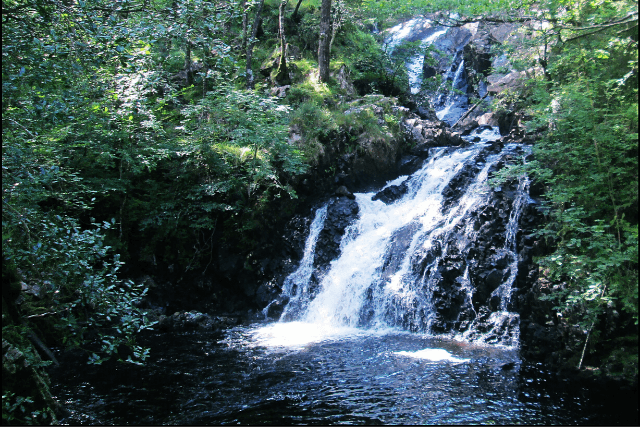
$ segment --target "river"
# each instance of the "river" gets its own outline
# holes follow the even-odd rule
[[[220,424],[265,425],[328,424],[495,424],[637,425],[637,396],[614,390],[599,390],[562,379],[538,365],[521,363],[517,350],[477,345],[391,330],[374,332],[346,330],[319,341],[314,340],[314,331],[295,323],[235,327],[222,336],[203,332],[157,333],[145,339],[153,347],[149,363],[142,367],[118,363],[96,368],[80,362],[76,369],[53,370],[53,393],[70,412],[68,417],[61,419],[61,424],[127,424],[131,425],[184,424],[210,425]],[[285,337],[296,336],[295,329],[305,330],[307,339],[287,341]],[[71,354],[61,362],[73,363]]]

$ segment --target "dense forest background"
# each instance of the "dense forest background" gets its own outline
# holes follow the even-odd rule
[[[208,270],[218,245],[243,256],[242,268],[251,269],[262,235],[314,196],[305,187],[313,172],[331,176],[332,168],[321,161],[337,134],[356,128],[381,137],[398,130],[392,114],[382,125],[370,111],[344,115],[352,100],[372,94],[397,97],[400,104],[410,103],[405,66],[385,50],[383,30],[421,13],[428,13],[444,25],[457,26],[476,21],[522,23],[526,33],[501,47],[518,70],[542,67],[543,74],[531,77],[524,86],[496,97],[493,109],[521,113],[528,133],[535,136],[534,161],[513,167],[495,177],[496,183],[526,172],[543,191],[545,224],[538,231],[552,249],[539,259],[541,278],[559,316],[584,329],[590,346],[608,341],[605,318],[613,313],[627,320],[599,358],[618,363],[620,375],[637,380],[638,270],[638,11],[633,0],[462,1],[286,0],[133,0],[129,1],[73,0],[2,0],[3,422],[49,423],[55,417],[41,369],[44,365],[33,346],[44,352],[53,345],[86,349],[90,363],[102,363],[113,355],[128,363],[143,363],[149,351],[136,344],[135,335],[154,324],[139,303],[148,291],[146,284],[136,279],[145,265],[177,279]],[[10,360],[24,360],[32,380],[19,376]],[[345,73],[356,91],[343,85]],[[342,150],[354,150],[355,144],[343,144]]]

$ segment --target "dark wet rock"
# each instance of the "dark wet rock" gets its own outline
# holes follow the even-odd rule
[[[435,77],[437,74],[437,69],[434,67],[427,64],[426,64],[423,69],[423,78],[428,78]]]
[[[435,69],[438,74],[444,74],[450,69],[455,61],[456,53],[466,45],[471,40],[472,34],[468,29],[460,27],[450,27],[444,35],[439,37],[434,41],[433,45],[435,49],[429,53],[430,57],[429,60],[425,60],[425,64]]]
[[[483,152],[473,159],[465,164],[457,174],[456,174],[442,191],[443,199],[443,209],[446,211],[463,195],[468,187],[473,181],[482,168],[486,159],[487,152]]]
[[[380,200],[386,204],[390,204],[399,199],[407,193],[408,189],[407,184],[407,180],[400,185],[393,185],[386,188],[375,194],[372,198],[372,200]]]
[[[278,319],[289,302],[289,297],[285,295],[280,295],[275,299],[267,305],[266,314],[267,317],[273,319]]]
[[[468,68],[474,71],[474,73],[480,73],[484,75],[488,75],[492,66],[492,54],[490,50],[491,44],[484,45],[480,43],[474,43],[472,39],[470,44],[465,45],[463,54]]]
[[[355,199],[355,195],[348,190],[346,186],[342,185],[336,190],[335,195],[338,196],[346,197],[350,199]]]
[[[396,174],[397,170],[397,161],[401,154],[400,144],[394,141],[392,144],[388,144],[378,139],[366,134],[362,134],[357,139],[356,145],[361,149],[356,152],[351,161],[351,174],[357,183],[363,184],[370,183],[377,185],[382,184]]]
[[[256,291],[256,299],[257,303],[261,306],[266,305],[273,300],[278,296],[281,290],[279,286],[273,281],[269,281],[259,286]]]
[[[389,250],[387,251],[386,258],[383,264],[383,270],[382,279],[387,280],[392,275],[397,272],[403,259],[405,254],[411,243],[415,233],[419,228],[419,223],[411,223],[406,226],[401,228],[395,232],[391,238]]]
[[[327,215],[325,221],[323,230],[320,232],[316,246],[314,266],[325,266],[338,257],[340,253],[340,243],[347,227],[358,217],[359,209],[357,202],[352,199],[344,197],[338,197],[330,200],[327,210]]]
[[[161,315],[155,328],[161,331],[177,331],[195,329],[205,331],[219,331],[236,325],[240,322],[238,318],[219,316],[214,316],[193,310],[189,312],[177,312],[169,316]]]
[[[402,156],[398,163],[398,173],[401,175],[410,175],[418,170],[423,166],[424,158],[419,156],[413,155],[406,155]]]
[[[465,165],[460,171],[449,183],[442,191],[443,201],[443,208],[445,211],[464,195],[466,189],[472,181],[474,176],[482,169],[472,162]]]
[[[463,146],[468,144],[458,135],[454,134],[449,130],[444,122],[420,119],[414,116],[404,120],[401,125],[407,143],[414,148],[411,154],[420,155],[416,153],[424,152],[427,149],[432,147],[453,146]]]

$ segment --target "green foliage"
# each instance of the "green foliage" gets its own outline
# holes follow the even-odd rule
[[[185,239],[191,234],[180,229],[213,230],[216,226],[219,213],[259,211],[273,199],[285,194],[296,197],[287,180],[305,169],[300,152],[287,143],[287,111],[268,99],[235,90],[234,81],[239,75],[228,44],[235,35],[227,31],[241,20],[239,4],[232,2],[219,7],[203,1],[140,3],[113,10],[96,0],[64,7],[59,17],[49,12],[43,17],[38,3],[27,4],[29,20],[19,20],[10,13],[2,15],[7,31],[3,32],[3,52],[10,60],[3,63],[3,158],[14,155],[16,163],[32,163],[35,170],[55,171],[56,187],[45,187],[33,201],[47,206],[45,210],[75,217],[79,216],[85,228],[93,215],[101,222],[116,217],[118,223],[107,232],[107,241],[127,258],[130,240],[145,234],[149,243],[140,250],[151,255],[169,239]],[[185,240],[179,263],[192,266],[193,253]],[[73,26],[75,32],[67,38],[59,36]]]
[[[16,209],[3,212],[3,235],[4,255],[8,262],[19,266],[30,287],[34,289],[37,296],[27,295],[22,310],[27,319],[45,318],[48,336],[69,347],[97,348],[88,362],[100,363],[116,353],[121,345],[131,348],[135,358],[127,357],[128,362],[139,363],[146,358],[148,351],[135,344],[135,335],[152,324],[136,305],[147,291],[143,286],[118,279],[117,272],[122,264],[117,256],[109,257],[109,247],[104,245],[104,230],[109,228],[110,224],[94,224],[95,229],[81,231],[73,219],[56,215],[33,212],[26,214],[26,209],[21,213]]]
[[[364,134],[370,140],[376,143],[388,144],[394,136],[394,131],[397,136],[399,129],[399,118],[392,113],[388,107],[392,99],[383,97],[378,95],[369,95],[364,98],[365,105],[355,106],[353,102],[348,109],[336,117],[336,122],[340,128],[344,129],[346,133],[352,136],[358,136]],[[372,104],[365,104],[368,100]]]
[[[554,254],[541,260],[542,265],[547,266],[555,280],[568,279],[571,285],[555,297],[568,307],[587,304],[585,323],[592,323],[607,303],[614,299],[637,320],[637,258],[638,254],[637,205],[637,156],[629,155],[637,151],[637,134],[629,131],[637,127],[637,118],[628,119],[626,106],[619,101],[597,105],[596,99],[601,96],[612,97],[606,88],[593,86],[603,82],[582,80],[563,85],[553,101],[557,107],[550,117],[553,128],[534,152],[542,168],[533,170],[548,185],[546,194],[549,223],[541,233],[559,239],[558,248]]]
[[[418,52],[419,42],[407,42],[392,50],[390,46],[383,46],[383,49],[369,40],[355,62],[354,69],[358,72],[354,77],[354,84],[361,94],[372,93],[378,93],[388,96],[398,96],[406,93],[409,86],[406,64],[406,60]]]
[[[502,20],[519,22],[524,12],[540,24],[535,27],[521,29],[526,36],[502,46],[516,69],[524,70],[533,78],[528,85],[499,97],[493,108],[508,112],[526,107],[529,118],[528,131],[540,136],[533,148],[534,161],[509,166],[493,177],[494,186],[527,173],[545,189],[542,207],[546,220],[538,235],[554,245],[551,253],[539,259],[544,279],[556,284],[551,294],[543,298],[552,300],[565,320],[585,331],[591,354],[598,351],[601,362],[615,359],[625,372],[637,375],[637,357],[635,370],[629,368],[630,359],[618,354],[604,336],[605,318],[618,309],[625,313],[618,327],[621,332],[629,321],[638,325],[638,108],[637,3],[626,1],[607,1],[596,4],[587,1],[571,2],[551,0],[537,3],[534,9],[525,10],[522,5],[502,14]],[[441,18],[454,23],[477,16],[493,16],[508,2],[465,2],[454,9],[443,8],[444,2],[430,2],[425,8],[442,10]],[[581,348],[576,353],[576,364],[582,363]],[[542,73],[533,69],[542,66]]]
[[[630,38],[620,39],[615,33],[611,35],[600,33],[596,36],[575,40],[548,68],[554,78],[551,90],[546,82],[540,82],[531,112],[537,120],[532,124],[533,128],[548,127],[544,139],[533,148],[537,161],[531,165],[536,177],[547,185],[545,206],[549,224],[540,232],[557,240],[557,251],[540,261],[553,279],[568,282],[564,290],[551,296],[559,303],[558,310],[575,311],[581,324],[592,325],[606,307],[614,304],[629,313],[638,324],[637,262],[638,250],[638,184],[637,59],[637,42]]]
[[[299,105],[291,115],[291,124],[292,128],[300,133],[301,139],[299,143],[307,161],[312,164],[316,164],[319,158],[324,152],[323,145],[331,132],[337,130],[335,119],[331,111],[327,108],[319,105],[312,101],[308,101]]]
[[[193,176],[193,181],[186,193],[175,194],[172,207],[162,206],[164,216],[171,216],[176,209],[185,209],[185,227],[213,228],[209,225],[197,221],[211,212],[230,211],[240,213],[246,210],[256,213],[262,210],[271,198],[284,196],[295,198],[296,193],[287,181],[306,170],[301,151],[288,142],[288,108],[276,103],[274,99],[261,97],[254,93],[236,90],[231,86],[220,82],[214,91],[209,92],[195,104],[184,108],[180,139],[181,153],[189,167],[180,172]],[[251,224],[237,224],[240,228],[251,229]]]
[[[3,390],[2,401],[2,417],[4,425],[14,425],[18,424],[35,425],[42,425],[50,421],[48,412],[46,408],[31,410],[29,408],[34,402],[31,397],[16,396],[14,392]]]

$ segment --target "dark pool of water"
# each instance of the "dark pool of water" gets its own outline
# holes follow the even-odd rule
[[[259,346],[250,341],[251,328],[238,328],[223,337],[208,332],[159,333],[147,338],[153,354],[145,367],[113,363],[100,367],[89,366],[71,357],[63,357],[62,366],[52,370],[53,393],[71,414],[60,421],[64,424],[353,424],[620,424],[637,425],[637,394],[603,392],[596,389],[575,385],[548,372],[541,366],[520,363],[517,351],[482,347],[423,336],[398,333],[354,336],[292,348]],[[435,349],[436,355],[447,353],[452,357],[443,361],[417,358],[425,349]]]

